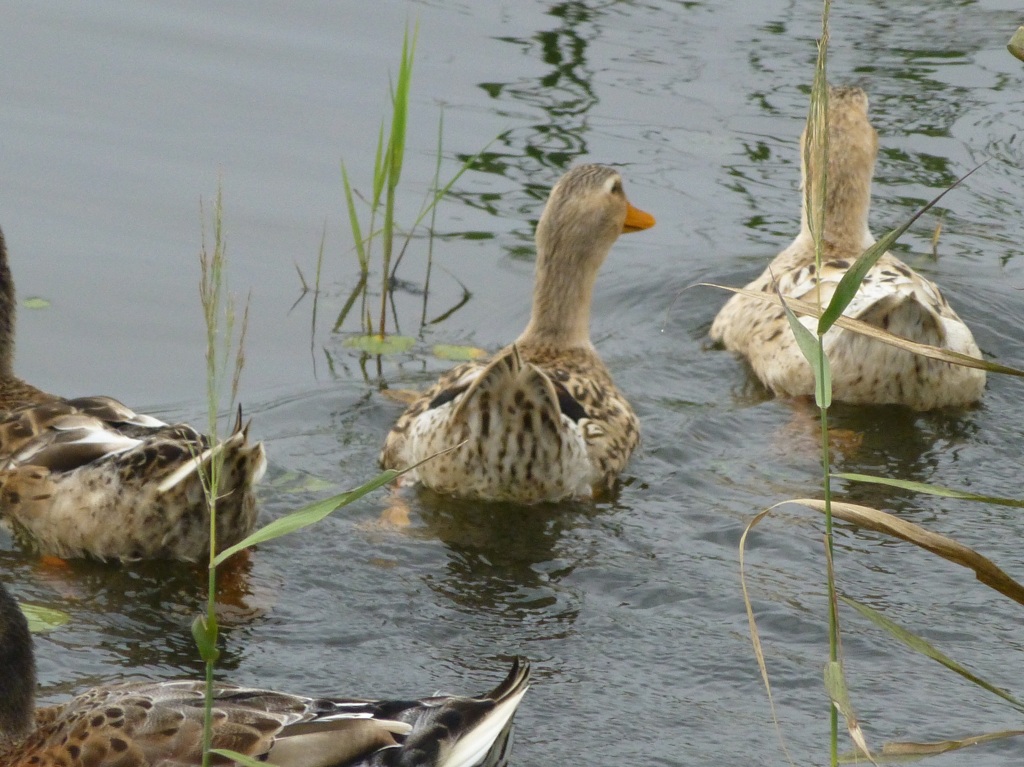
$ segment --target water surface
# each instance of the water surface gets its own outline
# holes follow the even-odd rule
[[[622,238],[602,271],[595,297],[593,338],[643,421],[644,441],[616,499],[513,511],[412,494],[412,526],[403,533],[373,527],[388,498],[379,493],[309,532],[262,547],[245,574],[223,653],[222,674],[240,682],[313,692],[376,695],[488,689],[515,653],[533,659],[536,681],[518,716],[516,764],[784,764],[749,641],[738,576],[738,538],[754,513],[783,499],[817,494],[816,423],[806,411],[768,397],[730,354],[708,349],[706,330],[725,297],[693,282],[745,282],[793,237],[798,223],[798,146],[820,26],[817,2],[639,2],[404,3],[241,4],[16,4],[4,12],[0,82],[0,214],[21,296],[43,296],[51,306],[20,314],[18,371],[43,388],[66,394],[108,393],[174,420],[203,418],[203,335],[197,292],[201,213],[222,183],[232,289],[252,299],[242,400],[272,460],[261,494],[265,519],[371,476],[380,442],[399,410],[376,391],[426,384],[449,364],[430,355],[435,342],[497,348],[519,333],[529,313],[533,229],[548,188],[571,163],[584,160],[621,164],[631,200],[659,218],[655,229]],[[1020,9],[1006,0],[908,5],[858,0],[834,6],[830,72],[868,89],[881,146],[871,220],[876,233],[890,227],[984,158],[990,162],[905,235],[899,254],[942,285],[987,355],[1024,366],[1020,331],[1024,66],[1004,51]],[[68,609],[72,623],[38,641],[43,698],[49,700],[98,680],[131,674],[162,678],[199,672],[188,628],[202,584],[192,567],[79,565],[54,574],[3,537],[0,562],[21,598]],[[419,339],[413,351],[375,363],[346,348],[330,327],[355,278],[338,161],[367,190],[376,137],[407,19],[420,24],[401,213],[413,217],[433,175],[439,108],[444,105],[445,177],[483,148],[479,169],[464,176],[438,211],[431,293],[423,310],[426,238],[412,240],[394,305],[402,331]],[[1021,694],[1019,610],[955,568],[879,535],[839,528],[836,563],[843,592],[876,607],[995,683]],[[820,520],[790,507],[755,532],[749,570],[783,734],[798,764],[826,761],[827,705],[820,678],[827,651]],[[1019,494],[1020,382],[993,376],[982,407],[920,417],[897,409],[835,409],[836,425],[862,434],[861,447],[840,452],[836,466],[1006,495]],[[871,741],[942,739],[1020,725],[1012,711],[844,611],[844,648],[853,698]],[[1017,512],[855,486],[847,494],[975,546],[1016,577],[1024,577]],[[932,764],[1016,765],[1021,746],[1009,741],[935,759]],[[315,337],[295,265],[311,280],[323,236],[325,258]],[[461,301],[465,285],[471,299],[444,320],[424,325]],[[937,260],[929,241],[942,220]]]

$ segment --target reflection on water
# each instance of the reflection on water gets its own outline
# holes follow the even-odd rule
[[[513,47],[526,57],[539,59],[547,70],[541,75],[508,82],[485,82],[478,85],[495,103],[496,113],[519,123],[525,107],[530,123],[503,131],[496,139],[501,150],[484,150],[473,163],[473,170],[501,176],[515,183],[517,205],[507,208],[507,198],[493,193],[471,193],[454,191],[453,196],[468,205],[496,215],[523,220],[537,215],[540,201],[546,200],[552,181],[576,159],[587,155],[588,114],[597,102],[592,83],[593,73],[587,61],[588,47],[599,34],[601,20],[610,10],[604,3],[598,3],[598,10],[583,2],[566,2],[550,5],[545,14],[553,20],[552,28],[537,31],[529,37],[496,37],[499,41]],[[533,222],[517,230],[519,244],[508,249],[510,254],[532,259]],[[471,155],[459,155],[461,160],[468,160]]]
[[[448,600],[460,611],[516,626],[533,640],[560,637],[571,631],[579,610],[578,597],[558,583],[587,561],[568,548],[564,539],[580,523],[595,515],[594,507],[583,504],[543,504],[526,508],[505,504],[483,504],[445,498],[428,491],[418,493],[418,513],[424,527],[417,534],[427,534],[443,543],[446,550],[446,564],[442,572],[426,574],[424,581],[434,592]]]

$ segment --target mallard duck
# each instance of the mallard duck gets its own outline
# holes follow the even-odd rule
[[[816,272],[814,248],[804,204],[800,233],[746,289],[773,293],[777,287],[783,296],[816,302],[819,286],[822,306],[827,304],[844,272],[875,240],[868,228],[870,190],[878,143],[877,135],[868,118],[868,99],[863,90],[855,87],[832,87],[829,98],[827,191],[825,204],[824,253],[820,272]],[[902,404],[918,410],[967,405],[981,398],[986,379],[985,372],[929,359],[834,326],[825,336],[825,348],[830,361],[834,400],[858,404]],[[845,314],[911,340],[980,358],[980,351],[968,327],[949,305],[936,284],[917,273],[889,252],[870,270]],[[779,306],[736,293],[714,319],[710,338],[745,356],[761,382],[780,397],[813,394],[813,375]],[[807,178],[807,158],[802,156],[802,188]],[[816,328],[816,319],[802,318],[810,329]]]
[[[385,468],[404,468],[448,449],[410,472],[411,479],[442,493],[470,498],[528,503],[589,496],[611,486],[639,441],[639,424],[633,409],[616,386],[589,339],[592,290],[600,268],[619,234],[653,227],[653,217],[628,203],[620,174],[612,168],[588,163],[568,171],[552,190],[536,230],[537,259],[532,311],[529,324],[515,342],[486,361],[472,361],[453,368],[410,405],[387,436],[380,460]]]
[[[489,693],[476,697],[435,696],[418,700],[372,700],[308,697],[218,683],[214,684],[213,747],[230,750],[282,767],[343,767],[399,765],[410,767],[467,767],[504,765],[510,750],[509,735],[513,714],[528,688],[529,663],[517,659],[505,680]],[[36,680],[32,643],[27,623],[16,602],[0,583],[0,767],[50,766],[75,767],[187,767],[202,764],[203,681],[129,682],[93,688],[62,704],[36,710],[34,703]],[[216,756],[214,764],[236,764]]]
[[[185,424],[169,425],[149,415],[138,414],[110,397],[64,399],[44,392],[19,379],[13,372],[16,301],[4,237],[0,231],[0,519],[43,554],[64,557],[90,556],[101,559],[136,559],[165,558],[196,560],[209,555],[209,516],[199,468],[208,465],[216,450],[224,454],[217,508],[218,547],[223,548],[241,540],[253,530],[257,513],[252,488],[267,466],[262,443],[250,444],[240,414],[232,434],[214,449],[200,432]]]

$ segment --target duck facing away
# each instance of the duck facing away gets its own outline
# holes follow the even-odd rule
[[[21,380],[13,372],[16,301],[4,237],[0,231],[0,520],[43,554],[65,557],[90,556],[101,559],[142,559],[159,558],[198,560],[209,555],[209,513],[203,489],[203,475],[217,451],[224,456],[217,502],[218,547],[223,548],[240,541],[254,529],[257,511],[252,487],[267,466],[262,443],[250,444],[240,416],[231,435],[215,447],[191,426],[167,424],[151,416],[139,414],[107,396],[65,399],[45,393]]]
[[[438,696],[416,700],[379,701],[343,698],[314,698],[217,683],[215,687],[213,745],[282,767],[387,767],[495,767],[506,764],[512,716],[529,686],[529,663],[517,659],[506,679],[491,692],[477,697]],[[9,593],[0,583],[0,767],[165,767],[188,767],[202,764],[203,681],[184,681],[123,683],[93,688],[60,705],[35,710],[34,697],[36,682],[32,643],[25,618]],[[214,756],[214,764],[236,764]]]
[[[746,289],[774,293],[776,285],[783,296],[815,302],[820,287],[821,304],[826,306],[847,269],[875,240],[868,228],[871,183],[877,151],[877,135],[868,118],[868,99],[863,90],[853,87],[831,87],[829,99],[827,188],[825,204],[823,257],[820,272],[815,269],[815,251],[804,203],[800,233]],[[902,404],[921,411],[969,404],[981,398],[986,378],[984,372],[919,356],[856,333],[834,327],[825,335],[824,346],[830,361],[834,399],[856,404]],[[917,273],[890,253],[885,253],[868,273],[845,314],[911,340],[980,358],[980,351],[969,328],[949,305],[935,284]],[[779,396],[813,395],[813,373],[801,352],[780,306],[736,293],[713,320],[711,339],[745,356],[761,382]],[[802,139],[802,189],[806,186],[808,157],[804,156]],[[817,320],[801,318],[814,331]]]
[[[383,468],[404,468],[435,455],[407,476],[439,492],[469,498],[530,503],[592,496],[612,486],[639,441],[639,422],[591,343],[589,333],[592,291],[599,270],[619,234],[652,227],[655,219],[628,203],[619,173],[608,167],[590,164],[573,168],[553,187],[536,231],[537,261],[532,311],[529,323],[517,340],[488,361],[468,362],[449,371],[408,407],[387,436],[380,460]]]

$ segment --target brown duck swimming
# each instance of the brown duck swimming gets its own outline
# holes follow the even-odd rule
[[[571,169],[553,188],[536,230],[537,260],[532,312],[528,326],[514,343],[487,361],[470,361],[451,370],[410,405],[388,435],[380,458],[384,468],[403,468],[464,442],[460,447],[429,460],[410,473],[411,478],[439,492],[469,498],[527,503],[591,496],[613,485],[639,441],[639,424],[631,406],[616,386],[589,339],[591,297],[598,271],[619,235],[652,227],[655,219],[628,203],[618,171],[592,163]]]
[[[257,513],[252,487],[264,473],[266,461],[262,443],[250,444],[240,416],[230,437],[213,448],[204,436],[186,424],[170,425],[148,415],[138,414],[109,396],[66,399],[43,392],[18,378],[13,371],[16,301],[4,237],[0,231],[0,520],[43,554],[67,557],[91,556],[101,559],[138,559],[165,558],[195,560],[206,557],[209,549],[209,517],[200,472],[218,450],[223,456],[217,519],[218,547],[223,548],[241,540],[254,529]]]
[[[783,296],[817,302],[826,305],[849,267],[875,240],[868,227],[871,185],[878,144],[877,133],[868,120],[868,100],[863,90],[853,87],[830,88],[828,136],[829,147],[824,229],[824,252],[820,271],[815,268],[815,251],[804,204],[800,233],[746,289],[773,293],[777,287]],[[825,335],[824,344],[830,362],[834,400],[860,404],[903,404],[919,410],[971,404],[981,398],[986,379],[985,372],[919,356],[836,326]],[[949,305],[936,285],[888,252],[871,268],[845,314],[911,340],[980,358],[980,351],[969,328]],[[714,319],[710,338],[745,356],[761,382],[779,396],[811,395],[814,389],[812,370],[800,351],[780,306],[736,293]],[[806,185],[808,159],[802,155],[802,178]],[[818,320],[805,317],[800,320],[814,331]]]
[[[477,697],[436,696],[417,700],[378,701],[342,698],[314,698],[217,683],[215,687],[213,747],[230,750],[283,767],[497,767],[504,765],[510,751],[509,734],[512,717],[529,684],[529,664],[517,659],[506,679],[491,692]],[[36,681],[32,643],[25,618],[7,590],[0,583],[0,767],[190,767],[202,764],[203,681],[184,681],[123,683],[93,688],[58,706],[34,708]],[[236,764],[217,756],[213,764]]]

